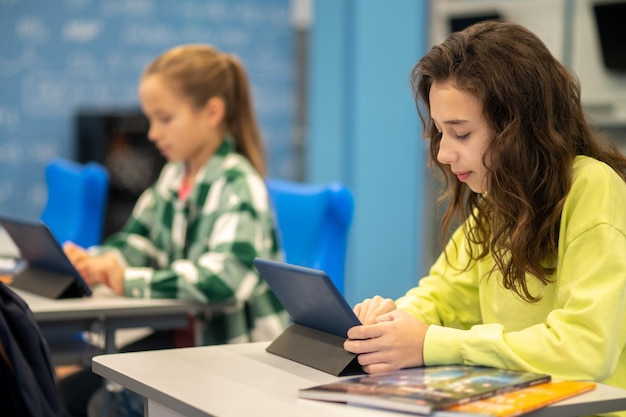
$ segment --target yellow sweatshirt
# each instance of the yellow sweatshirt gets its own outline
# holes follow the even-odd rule
[[[549,373],[556,379],[593,380],[626,389],[626,183],[607,165],[589,157],[577,156],[573,166],[573,183],[564,205],[560,227],[557,267],[550,284],[544,285],[532,276],[527,277],[530,294],[542,297],[538,303],[527,303],[502,286],[500,273],[486,278],[494,263],[492,256],[473,263],[467,271],[462,270],[469,260],[465,247],[470,244],[465,238],[462,227],[455,232],[446,249],[449,263],[442,254],[433,266],[427,276],[421,279],[418,285],[397,301],[398,308],[405,310],[430,326],[426,334],[424,349],[425,365],[448,364],[482,365]],[[626,416],[626,412],[614,415]]]

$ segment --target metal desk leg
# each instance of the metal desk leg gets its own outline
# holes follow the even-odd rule
[[[105,392],[106,390],[102,415],[104,417],[116,415],[115,405],[124,389],[121,385],[109,380],[104,380]],[[105,349],[104,348],[105,354],[117,353],[117,349],[115,341],[115,330],[107,327],[105,322],[103,320],[100,324],[104,330],[105,341],[104,345]]]

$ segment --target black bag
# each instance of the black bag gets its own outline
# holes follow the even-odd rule
[[[49,348],[28,305],[15,293],[3,283],[0,282],[0,347],[3,352],[0,356],[0,406],[3,416],[46,417],[57,417],[61,415],[61,405],[55,381],[54,369],[51,363]]]

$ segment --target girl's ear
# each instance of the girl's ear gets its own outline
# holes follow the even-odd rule
[[[225,103],[221,98],[217,97],[211,97],[207,102],[203,110],[207,121],[211,127],[216,128],[220,126],[224,118],[225,114]]]

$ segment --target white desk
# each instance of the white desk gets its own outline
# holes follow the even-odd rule
[[[80,332],[98,329],[104,337],[104,353],[116,353],[116,330],[149,327],[153,329],[170,329],[183,328],[188,325],[190,315],[198,315],[206,306],[179,300],[161,299],[135,299],[117,296],[103,291],[94,291],[94,296],[87,298],[74,298],[54,300],[13,288],[29,306],[45,337],[49,341],[55,365],[64,365],[90,361],[89,352],[84,352],[85,344],[72,336]],[[201,331],[198,327],[196,331],[196,344],[200,344]]]
[[[337,377],[265,352],[266,343],[213,346],[94,356],[92,364],[93,372],[136,392],[147,399],[147,416],[152,417],[207,417],[211,416],[300,417],[346,417],[357,416],[398,417],[404,414],[297,398],[297,389],[334,381]],[[598,383],[596,390],[528,414],[533,417],[572,417],[626,409],[626,391]]]

